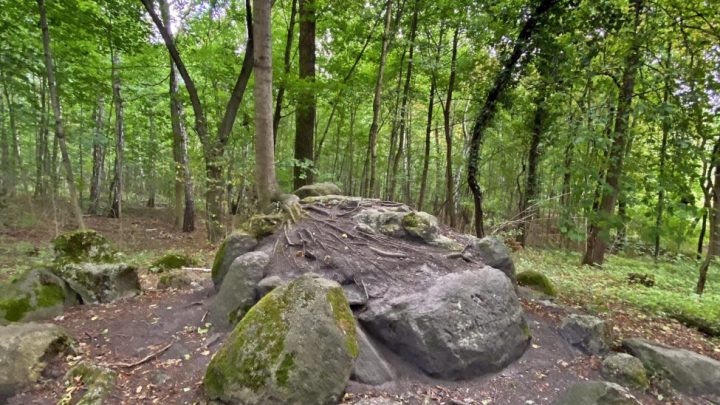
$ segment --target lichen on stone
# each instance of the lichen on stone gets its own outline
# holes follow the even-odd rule
[[[196,264],[196,262],[193,258],[188,256],[181,253],[171,252],[164,255],[157,259],[152,263],[149,271],[159,273],[169,270],[175,269],[179,269],[183,267],[192,266]]]
[[[359,354],[359,347],[357,339],[355,321],[342,288],[339,287],[330,289],[327,293],[327,300],[330,302],[337,325],[345,334],[346,338],[346,347],[353,358],[357,358]]]

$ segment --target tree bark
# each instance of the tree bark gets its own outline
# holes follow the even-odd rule
[[[604,261],[604,256],[607,249],[610,227],[606,224],[614,212],[620,187],[620,180],[622,175],[624,158],[626,151],[626,144],[628,140],[628,124],[633,97],[636,74],[640,63],[640,55],[641,39],[638,32],[643,8],[642,0],[634,0],[634,29],[630,48],[626,58],[619,96],[612,142],[609,155],[609,165],[605,179],[605,183],[609,190],[602,193],[598,212],[600,221],[595,218],[588,233],[587,247],[581,264],[594,265],[602,265]]]
[[[660,246],[662,222],[664,210],[665,188],[665,170],[667,155],[667,146],[670,122],[670,118],[667,113],[664,113],[662,119],[662,137],[660,151],[659,150],[660,157],[658,177],[659,186],[658,193],[658,198],[656,212],[654,250],[654,256],[657,260],[660,252]],[[663,107],[667,109],[667,104],[669,99],[670,89],[670,79],[667,72],[666,75],[663,93]],[[670,68],[672,44],[668,43],[666,62],[666,69]]]
[[[531,223],[537,211],[535,200],[538,195],[538,177],[537,173],[541,151],[540,146],[545,127],[545,122],[547,117],[546,98],[547,86],[541,86],[535,104],[535,111],[533,115],[532,132],[531,143],[528,154],[528,171],[526,180],[525,191],[521,197],[520,222],[520,233],[518,236],[518,242],[526,248],[528,224]]]
[[[94,112],[95,131],[93,139],[93,149],[92,172],[90,184],[90,200],[89,213],[96,215],[98,213],[101,191],[102,180],[104,176],[105,152],[104,119],[104,110],[105,100],[102,94],[98,98],[96,108]]]
[[[269,205],[274,197],[278,195],[280,189],[276,179],[274,160],[273,129],[272,58],[271,2],[264,0],[253,0],[254,14],[253,34],[255,39],[254,60],[255,77],[254,86],[255,128],[255,147],[256,151],[255,172],[258,201],[261,209]]]
[[[6,178],[6,192],[12,196],[16,195],[18,182],[18,171],[21,167],[18,143],[18,139],[14,101],[9,92],[7,87],[7,77],[4,75],[3,92],[7,107],[7,114],[9,122],[9,143],[6,137],[5,149],[9,147],[10,151],[4,152],[7,159],[7,167],[5,172]]]
[[[299,77],[302,82],[298,97],[298,104],[296,108],[296,130],[294,150],[295,163],[293,172],[294,184],[295,189],[313,183],[314,135],[316,112],[315,79],[315,11],[316,5],[315,0],[299,0]]]
[[[446,98],[443,113],[444,132],[446,149],[446,156],[445,179],[446,183],[445,208],[450,227],[454,228],[456,223],[453,174],[453,164],[452,159],[453,147],[452,124],[451,120],[452,116],[452,101],[456,78],[459,29],[459,23],[455,28],[453,36],[452,47],[451,67]]]
[[[427,179],[428,175],[431,141],[432,126],[433,120],[434,102],[434,98],[436,87],[436,77],[434,73],[432,75],[429,95],[427,119],[426,128],[424,148],[423,169],[422,167],[421,181],[417,205],[417,210],[422,212],[427,185]]]
[[[288,79],[291,69],[292,46],[294,39],[294,29],[297,12],[297,0],[292,0],[291,11],[287,34],[285,50],[284,51],[284,76],[278,87],[276,99],[276,103],[273,118],[273,133],[274,145],[276,145],[279,125],[281,117],[282,105]]]
[[[714,172],[710,190],[712,202],[712,207],[709,212],[710,232],[710,241],[707,254],[700,267],[696,289],[697,294],[703,294],[707,280],[708,270],[713,258],[720,253],[720,135],[716,140],[713,150],[709,172]]]
[[[48,78],[48,83],[55,122],[55,136],[58,141],[65,173],[66,180],[69,191],[71,203],[74,214],[78,226],[81,230],[85,228],[82,211],[79,204],[77,191],[74,180],[71,162],[69,156],[65,139],[65,133],[64,129],[58,89],[56,80],[50,43],[50,37],[45,8],[44,0],[37,0],[40,18],[40,22],[43,38],[44,60]]]
[[[119,58],[117,52],[113,52],[112,57],[112,78],[113,100],[115,111],[115,152],[114,173],[111,205],[108,216],[112,218],[122,218],[122,212],[123,176],[124,152],[125,135],[124,132],[124,116],[123,103],[121,93],[121,85],[120,74],[118,70]]]
[[[493,85],[485,100],[484,104],[475,121],[472,132],[468,165],[468,182],[473,198],[475,210],[474,214],[476,237],[484,237],[484,230],[483,195],[477,179],[479,150],[483,140],[484,133],[491,123],[497,110],[497,103],[509,87],[514,84],[513,75],[519,64],[524,64],[528,61],[527,57],[521,59],[530,44],[537,27],[539,19],[551,9],[559,0],[542,0],[534,10],[523,26],[515,41],[512,52],[505,61],[501,70],[495,78]]]
[[[393,0],[387,0],[385,14],[385,21],[381,47],[381,53],[378,68],[378,72],[376,80],[374,94],[372,110],[373,110],[372,122],[370,127],[368,149],[367,153],[368,165],[368,171],[364,180],[364,194],[368,197],[375,197],[376,193],[376,177],[377,155],[377,139],[379,124],[380,109],[382,101],[382,86],[391,33],[392,11],[392,4]]]

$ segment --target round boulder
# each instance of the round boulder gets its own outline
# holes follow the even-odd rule
[[[631,355],[624,353],[617,353],[609,356],[603,361],[601,373],[604,378],[622,385],[640,390],[646,390],[649,386],[649,382],[645,368],[639,359]]]
[[[205,390],[210,398],[232,403],[255,404],[336,404],[341,398],[359,352],[354,319],[340,285],[312,274],[306,274],[271,291],[249,310],[210,362],[204,378]]]
[[[584,353],[590,355],[601,355],[608,352],[612,343],[610,327],[605,321],[597,317],[589,315],[572,314],[562,320],[560,329],[560,333],[566,340],[569,343]]]
[[[431,376],[452,379],[469,378],[501,369],[522,355],[527,347],[531,338],[530,331],[511,282],[501,271],[487,266],[480,269],[448,274],[437,279],[427,290],[383,300],[375,300],[368,303],[367,310],[358,317],[370,333],[408,361],[415,364]]]
[[[214,260],[211,272],[212,280],[216,288],[220,286],[231,265],[236,258],[244,254],[253,250],[257,245],[257,240],[252,236],[246,233],[240,232],[235,232],[226,238],[219,247]]]
[[[625,388],[615,383],[600,381],[584,381],[573,385],[554,402],[554,405],[640,405],[636,398],[629,393]]]
[[[34,321],[52,318],[63,313],[65,307],[78,304],[77,296],[63,280],[48,270],[40,269],[30,271],[12,282],[0,284],[0,324],[6,324],[10,322]]]
[[[107,264],[82,263],[78,264],[68,264],[59,268],[57,272],[80,297],[85,304],[106,303],[119,299],[136,296],[140,293],[140,287],[137,269],[125,264]]]

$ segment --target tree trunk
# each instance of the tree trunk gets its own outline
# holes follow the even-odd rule
[[[297,0],[292,0],[290,20],[287,33],[286,44],[284,54],[284,76],[278,87],[276,99],[276,103],[273,118],[273,131],[274,145],[277,145],[277,139],[279,124],[281,118],[282,104],[287,84],[291,69],[292,44],[294,39],[294,29],[297,12]]]
[[[265,208],[279,192],[280,189],[276,179],[274,160],[273,130],[272,57],[271,2],[262,0],[253,0],[254,14],[253,35],[255,39],[254,60],[255,77],[254,86],[255,128],[255,145],[256,153],[255,172],[258,201],[261,209]]]
[[[536,203],[535,201],[538,195],[538,177],[537,173],[541,151],[540,150],[540,145],[545,127],[545,123],[547,115],[546,98],[547,86],[541,86],[535,104],[535,111],[533,117],[531,143],[528,155],[528,171],[526,181],[525,191],[521,197],[520,222],[520,233],[518,236],[519,243],[526,248],[528,226],[532,221],[537,211]]]
[[[229,100],[226,105],[222,120],[218,128],[218,136],[214,141],[210,139],[207,121],[197,89],[182,60],[170,32],[160,19],[155,10],[151,0],[141,0],[144,6],[161,35],[171,57],[187,89],[195,119],[195,129],[202,145],[206,172],[206,195],[208,239],[212,242],[218,241],[224,234],[221,220],[222,214],[222,205],[224,189],[222,185],[223,179],[222,156],[232,130],[238,109],[242,101],[253,67],[253,53],[252,16],[250,4],[250,0],[245,0],[246,10],[246,23],[248,34],[242,66]]]
[[[395,155],[398,149],[398,143],[400,143],[400,149],[402,149],[402,136],[398,136],[399,127],[403,117],[400,112],[401,110],[401,101],[403,93],[401,90],[405,73],[404,71],[405,59],[407,52],[407,46],[405,46],[401,54],[396,88],[395,93],[396,95],[393,112],[393,119],[390,137],[390,145],[388,153],[387,166],[387,171],[385,181],[385,199],[392,201],[393,197],[390,191],[392,185],[394,194],[395,173],[393,171],[393,163]]]
[[[316,112],[315,79],[315,12],[316,4],[315,0],[299,0],[299,79],[302,81],[298,96],[298,104],[296,108],[296,130],[294,150],[295,163],[293,172],[294,184],[294,189],[313,183],[313,161],[314,135]]]
[[[112,218],[121,218],[122,214],[123,173],[124,141],[125,143],[123,103],[121,95],[121,85],[120,74],[118,70],[119,58],[117,51],[112,53],[112,78],[113,100],[115,111],[115,154],[114,173],[112,195],[110,211],[108,215]]]
[[[429,97],[427,118],[425,138],[424,151],[423,165],[421,177],[421,181],[419,195],[417,205],[417,210],[422,212],[426,190],[430,155],[431,139],[434,104],[434,97],[436,86],[436,78],[434,72],[432,75]]]
[[[445,208],[450,227],[454,228],[456,223],[453,174],[452,155],[453,146],[452,125],[451,119],[452,115],[452,101],[456,77],[457,57],[459,30],[459,24],[455,28],[453,36],[452,48],[451,67],[445,104],[443,111],[443,117],[446,151],[446,156],[445,179],[446,183]]]
[[[392,11],[392,4],[393,0],[387,0],[385,20],[378,71],[375,86],[373,102],[373,111],[372,122],[370,127],[367,157],[368,161],[368,169],[364,183],[365,195],[368,197],[375,197],[376,193],[376,176],[377,154],[377,139],[379,124],[380,111],[382,100],[382,86],[391,33]]]
[[[710,231],[710,241],[707,254],[699,270],[699,274],[696,289],[697,294],[703,294],[707,280],[708,270],[713,258],[720,253],[720,135],[716,140],[713,150],[712,158],[709,173],[714,172],[710,190],[712,202],[712,207],[709,213]]]
[[[8,191],[10,180],[9,182],[10,165],[9,142],[6,129],[4,116],[6,115],[3,99],[0,97],[0,198],[4,197]]]
[[[662,119],[662,137],[660,151],[659,150],[660,157],[658,177],[659,186],[658,195],[658,199],[656,211],[654,251],[654,256],[657,260],[660,252],[660,246],[662,221],[664,210],[665,178],[665,170],[667,155],[667,146],[670,122],[670,118],[667,113],[664,113]],[[669,99],[670,89],[670,80],[667,76],[664,83],[663,100],[663,107],[667,109],[667,104]],[[670,68],[670,62],[672,46],[670,42],[667,49],[666,68]]]
[[[19,152],[18,139],[14,101],[10,95],[7,88],[7,82],[3,83],[3,92],[7,106],[7,114],[9,121],[9,143],[6,143],[6,148],[8,147],[12,150],[7,152],[7,170],[5,174],[7,177],[7,182],[6,191],[12,196],[16,195],[18,182],[18,173],[21,168],[21,165]],[[2,79],[7,80],[7,76]]]
[[[620,181],[623,169],[623,162],[626,151],[626,144],[628,140],[628,124],[633,97],[636,73],[640,63],[640,55],[641,39],[638,32],[642,15],[642,0],[634,0],[634,30],[631,45],[626,59],[618,102],[612,145],[610,147],[609,164],[605,180],[606,187],[610,189],[602,193],[598,212],[600,220],[595,219],[591,224],[585,253],[581,264],[594,265],[602,265],[609,238],[610,227],[607,223],[609,218],[613,215],[620,187]]]
[[[105,101],[103,95],[99,95],[96,108],[94,112],[95,132],[93,139],[93,148],[92,173],[90,185],[90,200],[89,213],[97,215],[99,206],[102,180],[104,176],[105,153],[104,118],[104,107]]]
[[[65,139],[65,135],[63,123],[58,89],[54,70],[52,54],[50,46],[50,38],[46,15],[44,0],[37,0],[40,17],[40,22],[43,38],[44,58],[47,75],[52,107],[53,107],[55,122],[55,136],[58,141],[65,173],[66,180],[69,191],[71,203],[77,224],[80,229],[84,229],[85,227],[73,175],[72,168]]]
[[[39,93],[40,98],[39,103],[40,111],[38,119],[38,125],[36,134],[35,155],[35,160],[36,166],[35,175],[34,198],[43,198],[46,194],[45,182],[43,177],[44,173],[44,162],[45,156],[44,152],[47,147],[47,136],[46,120],[45,118],[47,114],[46,95],[46,82],[45,78],[41,78],[41,87]]]
[[[483,140],[483,135],[491,123],[497,110],[497,104],[501,97],[510,86],[514,84],[513,77],[514,72],[523,64],[527,63],[528,57],[521,59],[530,43],[536,30],[539,19],[551,9],[559,0],[542,0],[524,24],[514,44],[512,52],[505,61],[501,70],[496,77],[490,91],[487,96],[484,104],[474,123],[470,147],[470,153],[468,161],[468,184],[473,196],[475,210],[474,214],[476,235],[480,237],[484,237],[484,215],[482,206],[483,198],[482,191],[477,180],[479,150]]]

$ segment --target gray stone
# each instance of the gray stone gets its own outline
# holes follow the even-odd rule
[[[158,275],[157,289],[171,289],[169,288],[180,289],[189,287],[193,284],[193,279],[189,276],[187,272],[183,270],[168,270]]]
[[[577,383],[568,388],[554,403],[554,405],[640,405],[640,402],[623,387],[615,383],[600,381],[586,381]]]
[[[571,314],[562,320],[560,329],[560,333],[566,340],[569,343],[584,353],[590,355],[600,355],[608,352],[612,341],[610,329],[606,322],[598,317],[587,315]]]
[[[421,241],[429,245],[449,250],[462,250],[462,246],[452,239],[440,234],[437,218],[425,212],[418,212],[410,210],[407,206],[402,205],[397,207],[383,208],[368,208],[361,211],[353,217],[357,225],[358,230],[365,233],[380,233],[394,237],[403,237]]]
[[[648,371],[668,380],[675,390],[691,395],[713,395],[720,396],[720,362],[713,359],[688,350],[675,348],[640,339],[628,339],[623,342],[623,346],[632,354],[640,359]]]
[[[468,255],[473,259],[482,261],[486,265],[499,269],[504,273],[516,284],[515,272],[516,273],[515,267],[509,252],[503,241],[495,237],[485,237],[480,239],[475,237],[471,237],[470,244],[465,247],[464,254]]]
[[[204,378],[204,387],[210,399],[249,405],[260,404],[337,404],[341,398],[359,351],[356,335],[355,321],[339,284],[312,274],[306,274],[289,283],[277,288],[261,299],[240,322],[210,362]]]
[[[12,322],[23,322],[49,319],[62,314],[65,308],[78,303],[77,296],[62,279],[47,269],[30,270],[14,281],[0,284],[0,326]]]
[[[261,279],[258,283],[257,286],[257,291],[258,299],[263,297],[276,288],[282,285],[285,282],[278,276],[272,276]]]
[[[408,235],[402,225],[403,216],[407,213],[396,209],[384,208],[367,208],[362,210],[357,214],[353,218],[356,223],[366,229],[372,229],[374,233],[379,233],[394,237],[404,237]]]
[[[342,285],[346,297],[351,307],[358,306],[363,306],[367,304],[368,298],[363,288],[353,283],[353,284]]]
[[[512,284],[504,274],[496,269],[487,266],[480,269],[448,274],[439,278],[426,291],[368,302],[368,310],[359,315],[362,325],[374,336],[408,361],[415,364],[431,376],[453,379],[468,378],[501,369],[522,355],[527,347],[531,338],[530,332]]]
[[[601,372],[604,379],[615,382],[624,386],[641,390],[646,390],[649,386],[649,382],[645,368],[639,359],[631,355],[624,353],[616,353],[604,358],[603,365]]]
[[[265,268],[270,260],[268,255],[260,250],[243,254],[235,259],[231,265],[218,293],[214,297],[209,309],[208,319],[212,324],[214,328],[224,329],[234,326],[258,300],[257,285],[263,278]]]
[[[379,385],[392,380],[396,379],[396,374],[392,367],[382,356],[368,336],[366,335],[361,326],[357,325],[357,338],[359,346],[359,355],[355,363],[351,379],[355,381],[370,385]]]
[[[246,233],[240,232],[235,232],[226,238],[219,247],[214,260],[211,275],[214,284],[218,289],[234,260],[238,257],[253,250],[258,244],[257,240],[252,236]]]
[[[81,263],[77,264],[67,264],[58,268],[57,272],[81,298],[85,304],[106,303],[119,299],[135,296],[140,293],[140,287],[138,275],[136,268],[125,264],[108,264]]]
[[[303,186],[292,192],[301,199],[308,197],[313,197],[333,195],[342,195],[343,193],[339,187],[333,183],[328,182],[318,183]]]
[[[38,381],[50,360],[60,355],[73,352],[73,340],[58,326],[51,324],[41,324],[31,322],[0,327],[0,399],[8,398],[20,389]]]

